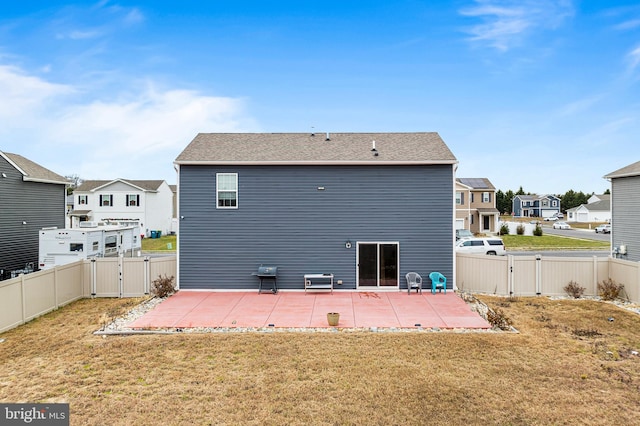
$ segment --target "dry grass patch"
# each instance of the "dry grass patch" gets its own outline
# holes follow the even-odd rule
[[[640,416],[640,359],[631,353],[640,347],[640,316],[608,304],[581,300],[554,301],[543,298],[506,299],[483,296],[479,299],[509,316],[520,333],[242,333],[154,335],[103,338],[92,334],[105,319],[127,310],[133,301],[121,299],[82,300],[0,336],[6,341],[0,344],[0,400],[9,402],[70,402],[72,425],[102,425],[317,424],[630,424]]]

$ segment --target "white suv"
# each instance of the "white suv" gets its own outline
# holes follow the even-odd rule
[[[455,251],[462,253],[496,255],[506,255],[504,244],[502,239],[493,237],[488,237],[486,238],[473,238],[460,241],[456,244]]]

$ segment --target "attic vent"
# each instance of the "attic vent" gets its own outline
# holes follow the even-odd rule
[[[326,139],[324,140],[328,141],[332,140],[330,139],[330,135],[329,132],[326,132]]]

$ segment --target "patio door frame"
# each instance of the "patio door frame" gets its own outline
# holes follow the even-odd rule
[[[378,290],[383,289],[394,289],[396,290],[400,288],[400,246],[399,241],[356,241],[356,263],[355,267],[356,271],[356,289],[374,289]],[[376,266],[376,286],[360,286],[360,245],[371,245],[375,244],[377,249],[376,258],[377,261]],[[396,286],[380,286],[380,264],[381,246],[386,244],[392,244],[396,245]]]

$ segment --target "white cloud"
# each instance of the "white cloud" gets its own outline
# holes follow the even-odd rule
[[[123,22],[128,25],[133,25],[138,24],[143,22],[145,18],[141,11],[138,9],[134,8],[127,13],[123,19]]]
[[[604,95],[593,95],[595,96],[586,97],[569,103],[565,105],[560,108],[558,113],[560,117],[567,116],[572,116],[583,113],[591,109],[601,101],[604,97]]]
[[[63,9],[58,17],[49,23],[52,27],[57,39],[83,40],[100,38],[121,31],[125,28],[134,27],[144,22],[145,18],[142,12],[136,8],[127,8],[115,5],[113,7],[106,2],[100,2],[92,7],[84,8],[74,7],[70,7]]]
[[[637,46],[636,48],[631,51],[627,54],[627,59],[628,57],[630,71],[634,71],[640,64],[640,46]]]
[[[78,93],[73,87],[54,84],[37,77],[26,75],[15,67],[0,66],[0,90],[3,94],[0,110],[0,122],[5,123],[0,129],[0,150],[21,154],[62,175],[78,174],[85,179],[110,179],[114,178],[163,179],[175,182],[175,174],[172,167],[173,160],[198,132],[237,132],[256,131],[257,127],[251,118],[246,116],[244,99],[207,96],[194,91],[170,89],[166,90],[155,89],[153,83],[144,84],[141,89],[123,94],[120,100],[93,99],[88,101],[72,101],[72,94]]]
[[[640,27],[640,19],[630,19],[632,20],[627,20],[621,23],[616,25],[614,28],[618,30],[631,30]]]
[[[475,5],[459,10],[460,15],[478,19],[482,22],[465,29],[471,36],[470,41],[483,43],[502,51],[506,51],[518,43],[525,34],[539,29],[556,28],[568,17],[573,15],[573,7],[570,0],[474,0]]]
[[[50,102],[57,97],[73,93],[74,89],[69,86],[47,82],[37,77],[31,76],[24,73],[18,68],[10,65],[0,65],[0,93],[2,93],[2,101],[0,101],[0,120],[4,123],[2,127],[6,128],[17,122],[25,122],[29,120],[29,116],[36,114],[43,114]]]
[[[57,36],[58,39],[65,39],[65,38],[73,40],[81,40],[97,38],[102,36],[102,32],[94,29],[95,30],[73,30],[67,33],[59,33]]]

